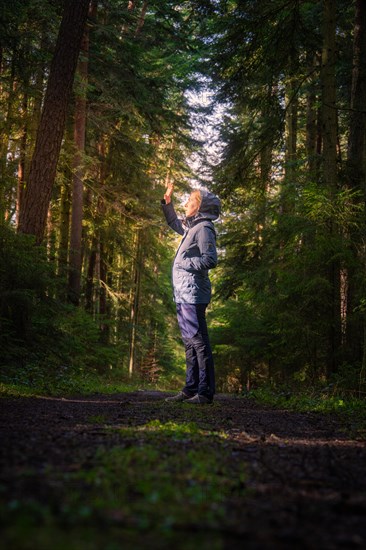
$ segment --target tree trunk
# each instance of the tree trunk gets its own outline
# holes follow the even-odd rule
[[[108,310],[107,293],[106,289],[107,281],[107,271],[106,252],[106,248],[104,243],[100,239],[100,278],[99,301],[99,313],[101,316],[100,328],[101,332],[101,341],[107,344],[109,335],[108,324],[105,322],[107,317]]]
[[[85,150],[86,118],[87,114],[87,94],[88,72],[89,34],[89,29],[86,25],[81,47],[81,55],[78,65],[78,89],[76,93],[75,108],[75,116],[74,139],[76,151],[73,164],[73,177],[72,208],[70,242],[69,273],[69,286],[68,293],[70,301],[78,306],[80,300],[81,284],[82,252],[82,231],[83,209],[83,178],[84,174],[83,157]]]
[[[16,221],[18,225],[20,207],[23,197],[24,192],[25,176],[25,167],[27,147],[27,128],[28,106],[28,98],[25,92],[23,100],[23,112],[24,122],[20,144],[19,156],[18,167],[18,182],[17,189],[16,212]]]
[[[71,201],[70,182],[66,176],[61,188],[60,217],[59,249],[58,250],[58,273],[62,276],[66,276],[67,270],[67,256],[69,240],[70,212]]]
[[[259,164],[260,172],[260,182],[258,202],[258,208],[256,228],[256,234],[257,252],[259,258],[263,244],[263,233],[266,227],[267,219],[267,210],[268,196],[270,188],[273,147],[273,140],[269,141],[267,135],[263,141],[260,152]],[[274,89],[272,85],[268,85],[268,105],[267,109],[263,114],[263,118],[267,118],[269,114],[268,111],[273,101]]]
[[[56,229],[54,223],[52,209],[50,205],[47,216],[47,256],[53,271],[55,267],[56,249]]]
[[[298,54],[295,49],[290,60],[290,73],[286,87],[286,104],[285,127],[285,187],[283,195],[283,209],[284,213],[293,213],[294,209],[294,205],[296,188],[296,174],[297,142],[298,112],[298,96],[296,72],[298,65]]]
[[[336,99],[335,62],[336,49],[335,40],[335,14],[336,4],[335,0],[324,0],[324,41],[322,55],[322,71],[321,75],[322,89],[322,117],[323,139],[323,165],[324,181],[332,199],[335,197],[337,189],[337,122]]]
[[[3,48],[0,44],[0,75],[2,75],[3,71]],[[0,93],[2,93],[2,84],[0,80]]]
[[[365,111],[366,91],[366,5],[363,0],[356,0],[356,11],[354,33],[353,62],[350,123],[348,147],[348,174],[352,189],[357,189],[362,190],[366,200],[365,167],[365,141],[366,115]]]
[[[44,86],[45,75],[47,67],[44,61],[38,65],[35,76],[34,94],[32,104],[32,111],[30,115],[28,132],[29,140],[28,153],[26,163],[25,178],[28,182],[31,158],[33,153],[36,140],[37,132],[42,112],[42,105],[45,91]],[[48,33],[47,35],[48,30],[46,28],[42,28],[42,34],[40,42],[40,49],[43,51],[49,49]]]
[[[143,3],[143,4],[135,32],[135,36],[137,36],[141,33],[143,26],[145,22],[145,19],[148,6],[148,1],[146,0]]]
[[[127,8],[128,12],[130,12],[134,11],[135,7],[135,1],[133,0],[128,0]],[[124,23],[121,30],[121,35],[122,37],[129,32],[129,25],[126,23]]]
[[[354,31],[353,60],[350,124],[347,157],[347,171],[349,188],[356,191],[360,191],[365,211],[363,229],[351,233],[351,239],[355,246],[353,252],[358,259],[364,278],[366,273],[366,253],[365,249],[366,219],[366,117],[365,109],[366,99],[366,3],[362,0],[356,0],[356,7]],[[353,313],[358,304],[359,277],[356,270],[351,267],[348,271],[348,294],[347,307],[346,350],[347,360],[353,363],[366,361],[366,341],[363,337],[366,333],[366,324],[365,313],[360,323],[360,317]],[[363,364],[364,372],[366,371],[366,364]]]
[[[111,337],[111,324],[110,322],[112,318],[112,302],[110,298],[108,300],[108,294],[110,294],[113,287],[113,279],[111,269],[109,269],[113,262],[113,249],[109,249],[109,243],[100,241],[100,294],[99,298],[100,302],[100,311],[101,316],[100,323],[100,340],[105,344],[109,344]]]
[[[140,300],[140,296],[141,276],[143,256],[142,235],[142,229],[137,229],[135,246],[136,252],[133,270],[133,285],[131,293],[130,318],[130,341],[129,364],[129,376],[132,377],[136,364],[136,342],[138,319]]]
[[[58,265],[58,275],[66,281],[61,290],[63,299],[67,299],[68,289],[67,283],[68,271],[68,254],[69,244],[70,222],[71,198],[72,169],[71,167],[73,150],[73,132],[74,126],[72,116],[68,114],[65,131],[65,153],[66,160],[62,167],[63,175],[62,181],[60,187],[60,199],[59,220],[58,224],[59,228],[57,257]]]
[[[272,148],[272,144],[266,144],[261,148],[260,159],[260,197],[259,201],[258,224],[258,234],[259,240],[261,240],[263,231],[266,227],[267,219],[267,208],[268,196],[270,188],[270,184],[272,160],[273,151]]]
[[[11,71],[6,104],[6,113],[2,125],[2,130],[0,134],[0,224],[8,217],[7,211],[8,209],[7,191],[6,186],[8,166],[8,159],[9,139],[11,134],[15,99],[15,93],[17,86],[15,78],[15,69],[17,61],[15,52],[13,52],[11,63]]]
[[[291,186],[293,185],[296,171],[294,164],[296,160],[297,144],[297,128],[298,106],[298,102],[296,88],[294,79],[292,77],[287,86],[286,94],[287,98],[287,104],[285,121],[286,123],[286,129],[285,133],[286,143],[285,159],[286,165],[286,176]]]
[[[93,310],[94,278],[94,274],[96,265],[97,247],[97,241],[96,237],[93,237],[92,242],[89,259],[86,277],[85,294],[85,306],[86,310],[92,314]]]
[[[306,149],[308,166],[311,178],[317,181],[319,162],[318,163],[317,139],[317,112],[316,108],[317,98],[316,80],[317,68],[317,57],[311,53],[308,57],[308,69],[310,74],[306,100]]]
[[[335,40],[336,34],[336,0],[324,0],[324,38],[322,54],[322,69],[321,73],[322,95],[322,124],[323,146],[323,169],[324,183],[331,201],[335,201],[337,194],[337,123],[335,70],[336,48]],[[327,373],[328,377],[337,371],[341,339],[340,282],[340,269],[339,260],[330,260],[328,276],[331,290],[329,298],[329,323],[327,361]],[[333,218],[329,222],[330,240],[337,234],[337,226]]]
[[[36,143],[31,163],[29,176],[19,220],[19,232],[35,235],[38,244],[42,241],[46,224],[48,210],[64,131],[67,109],[75,73],[82,38],[86,22],[90,0],[80,0],[76,3],[72,0],[67,0],[53,58],[40,122],[37,134]]]

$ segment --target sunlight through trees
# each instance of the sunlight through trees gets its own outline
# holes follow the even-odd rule
[[[218,226],[219,267],[212,275],[215,290],[210,324],[220,390],[242,391],[266,381],[275,384],[333,382],[348,391],[366,392],[366,210],[366,95],[366,5],[360,0],[346,4],[332,0],[286,3],[281,0],[149,1],[94,0],[55,2],[44,0],[6,0],[1,6],[0,81],[0,255],[0,338],[4,379],[11,380],[21,372],[24,380],[62,372],[118,371],[123,376],[153,382],[166,379],[174,386],[182,375],[182,353],[176,333],[170,274],[175,245],[162,219],[159,203],[167,183],[173,181],[182,195],[193,185],[204,185],[221,197],[225,211]]]

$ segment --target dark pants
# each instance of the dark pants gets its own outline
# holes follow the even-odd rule
[[[205,315],[207,304],[176,304],[178,322],[185,347],[186,359],[186,384],[182,391],[186,394],[192,396],[198,393],[212,399],[215,392],[215,384],[214,365],[212,353],[208,335],[207,325]]]

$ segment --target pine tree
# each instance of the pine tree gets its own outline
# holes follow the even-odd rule
[[[19,232],[35,235],[38,242],[42,241],[45,229],[48,209],[55,177],[65,125],[67,109],[71,91],[82,38],[86,22],[89,6],[89,0],[80,0],[80,2],[67,1],[65,7],[51,68],[40,122],[37,133],[36,145],[34,150],[26,188],[19,217]]]

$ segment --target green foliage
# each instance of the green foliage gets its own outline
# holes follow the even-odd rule
[[[32,238],[16,235],[12,229],[1,224],[0,229],[0,315],[2,348],[12,352],[10,343],[16,346],[18,341],[34,341],[34,323],[35,319],[34,308],[44,309],[43,306],[49,302],[46,288],[51,287],[50,292],[54,289],[51,269],[46,260],[45,250],[36,246]],[[48,312],[50,318],[53,312]],[[47,318],[43,321],[47,323]]]
[[[60,369],[59,374],[49,373],[44,369],[31,366],[21,369],[18,376],[12,375],[6,376],[2,374],[2,378],[5,382],[0,382],[0,397],[20,397],[45,395],[50,396],[81,395],[85,396],[99,393],[106,394],[115,394],[150,389],[166,389],[167,386],[171,387],[171,383],[165,384],[163,379],[159,382],[159,386],[154,385],[150,385],[136,377],[132,380],[126,377],[125,371],[116,370],[106,374],[99,374],[89,368],[87,369]]]
[[[93,318],[83,311],[59,301],[52,296],[57,295],[57,281],[54,277],[52,264],[47,260],[45,252],[41,247],[36,246],[31,238],[15,234],[12,229],[2,225],[0,229],[0,317],[2,354],[0,360],[2,382],[24,385],[51,392],[60,390],[71,391],[75,385],[73,378],[87,378],[97,370],[105,371],[109,365],[117,366],[118,358],[118,351],[116,347],[104,345],[101,341],[99,327]]]
[[[364,437],[366,429],[366,402],[363,395],[356,397],[352,396],[352,393],[348,393],[336,384],[332,384],[322,387],[318,386],[308,387],[297,386],[289,389],[288,385],[281,387],[274,388],[267,385],[261,387],[253,390],[245,394],[263,404],[274,406],[277,408],[303,412],[325,413],[334,415],[335,413],[343,425],[345,430],[353,437]]]
[[[2,288],[4,305],[20,316],[18,329],[10,311],[1,319],[4,349],[5,380],[11,380],[17,366],[17,382],[52,390],[52,384],[66,389],[79,387],[79,377],[94,376],[93,369],[100,371],[118,367],[124,375],[129,367],[132,329],[136,328],[134,375],[141,384],[156,382],[169,373],[174,385],[182,375],[178,366],[176,339],[171,328],[174,314],[169,283],[172,247],[163,243],[160,200],[167,176],[178,179],[182,188],[187,188],[190,172],[185,159],[197,144],[191,139],[186,89],[195,87],[195,73],[199,56],[198,22],[192,2],[149,2],[148,10],[144,13],[144,3],[123,4],[114,0],[98,7],[89,20],[89,43],[87,97],[88,113],[85,154],[81,155],[85,189],[83,232],[82,310],[77,311],[66,303],[70,192],[75,150],[72,129],[75,96],[70,104],[70,113],[51,202],[47,251],[43,251],[42,262],[36,259],[38,284],[29,280],[33,266],[24,264],[25,288],[14,281],[11,295],[5,296],[7,281]],[[0,23],[3,29],[0,110],[5,132],[0,148],[1,184],[6,184],[0,192],[2,222],[5,215],[12,220],[17,206],[17,168],[22,161],[26,179],[30,162],[50,63],[60,21],[62,5],[52,5],[42,0],[28,0],[16,6],[16,14],[6,2],[2,7]],[[144,233],[141,258],[137,258],[136,238],[139,233]],[[138,312],[132,328],[132,307],[136,293]],[[98,254],[98,266],[91,261],[92,254]],[[22,255],[20,240],[13,242]],[[74,90],[77,95],[79,83],[77,75]],[[37,286],[42,294],[36,304]],[[82,312],[84,304],[91,315]]]
[[[34,133],[37,115],[33,112],[35,104],[39,101],[43,93],[43,75],[46,65],[50,62],[52,49],[54,44],[60,19],[60,7],[57,3],[34,0],[14,1],[4,0],[1,5],[0,12],[1,53],[0,124],[0,210],[2,224],[5,208],[12,217],[15,210],[13,193],[17,183],[17,174],[19,150],[24,148],[20,143],[24,136],[25,126],[30,134]]]
[[[336,70],[338,78],[337,102],[345,108],[339,112],[339,179],[333,189],[326,188],[323,175],[323,153],[319,147],[315,154],[315,138],[320,144],[324,138],[315,127],[312,136],[309,110],[313,109],[313,123],[321,124],[321,75],[315,58],[322,46],[322,11],[319,2],[286,3],[272,2],[254,2],[215,2],[215,15],[205,29],[212,35],[217,32],[210,54],[210,72],[218,103],[224,102],[227,107],[219,127],[222,149],[220,161],[213,168],[214,187],[222,196],[226,213],[220,228],[219,242],[223,252],[215,282],[218,319],[213,316],[211,326],[220,388],[239,389],[268,380],[278,384],[301,378],[310,383],[317,383],[345,364],[352,364],[353,377],[339,377],[339,385],[357,391],[365,342],[362,328],[365,321],[361,305],[365,299],[364,268],[364,205],[358,187],[350,187],[341,153],[346,157],[350,122],[348,118],[352,62],[350,54],[354,8],[336,13],[338,33],[342,27]]]
[[[347,235],[353,228],[361,228],[360,207],[352,202],[347,192],[340,194],[337,201],[331,204],[321,189],[311,184],[298,199],[298,213],[280,217],[274,208],[271,213],[272,221],[263,232],[260,239],[256,233],[257,222],[255,212],[248,212],[246,219],[228,220],[221,238],[226,250],[217,279],[217,296],[225,301],[216,307],[217,319],[213,320],[211,325],[221,387],[225,387],[228,377],[236,378],[235,387],[244,387],[249,379],[258,384],[266,376],[278,381],[286,379],[290,382],[292,376],[302,372],[309,381],[315,381],[325,375],[324,367],[328,351],[327,337],[330,322],[329,315],[333,298],[333,291],[329,281],[329,271],[333,261],[360,271],[360,265],[354,257]],[[348,311],[348,323],[361,318],[361,310]],[[330,233],[328,225],[330,219],[344,230],[334,234]],[[361,283],[356,294],[361,304],[364,290]],[[357,378],[353,378],[353,388],[358,386]],[[361,367],[355,362],[355,370]]]
[[[204,129],[215,104],[202,108],[190,107],[186,93],[210,89],[224,116],[216,123],[222,148],[219,160],[200,167],[213,190],[220,193],[226,213],[219,228],[220,264],[214,275],[217,300],[211,323],[219,390],[237,390],[269,379],[277,383],[301,378],[314,383],[328,376],[330,362],[339,370],[338,384],[348,390],[363,389],[365,301],[364,215],[362,181],[351,187],[345,162],[352,108],[350,109],[354,4],[337,11],[337,90],[339,153],[339,178],[331,191],[323,183],[321,140],[321,75],[318,56],[323,42],[322,5],[317,1],[286,3],[279,1],[149,2],[124,3],[114,0],[99,4],[89,23],[86,150],[81,159],[85,187],[81,310],[66,304],[67,249],[69,216],[68,205],[75,151],[72,128],[73,99],[51,203],[47,250],[39,249],[2,227],[0,258],[0,340],[4,380],[48,391],[89,391],[99,378],[104,387],[114,386],[108,376],[124,379],[128,370],[134,332],[134,378],[139,385],[166,383],[176,387],[181,385],[183,357],[171,296],[170,271],[174,246],[163,226],[159,204],[166,181],[174,181],[178,191],[187,191],[191,178],[200,179],[187,165],[187,159],[193,152],[202,159],[201,142],[192,138],[192,128],[199,119]],[[16,1],[12,6],[6,1],[1,9],[2,42],[0,176],[1,219],[14,220],[17,198],[17,168],[24,160],[25,180],[33,148],[41,103],[63,6],[43,0]],[[340,295],[350,283],[349,300],[343,299],[341,319]],[[288,151],[290,130],[296,151]],[[343,277],[341,290],[336,276]],[[294,116],[292,127],[287,117]]]

